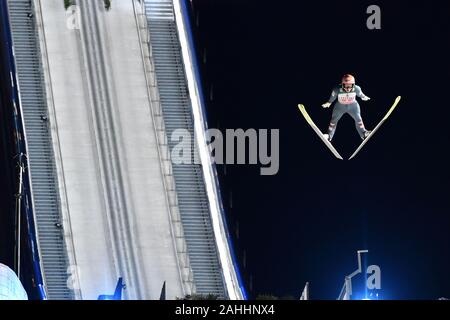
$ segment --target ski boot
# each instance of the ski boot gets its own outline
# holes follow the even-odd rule
[[[364,136],[363,136],[362,140],[364,140],[370,135],[372,131],[368,130],[364,132]]]

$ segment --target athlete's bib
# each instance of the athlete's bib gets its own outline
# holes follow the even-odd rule
[[[338,100],[340,104],[344,104],[345,105],[355,103],[356,99],[356,92],[350,92],[348,93],[344,92],[340,92],[338,95]]]

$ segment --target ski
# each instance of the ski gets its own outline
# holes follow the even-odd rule
[[[383,118],[378,124],[372,131],[367,138],[363,140],[363,141],[351,156],[349,159],[350,160],[355,157],[358,153],[363,147],[367,142],[376,132],[387,119],[394,110],[399,102],[401,98],[401,96],[398,96],[395,100],[393,104],[389,110]]]
[[[307,122],[312,128],[319,137],[329,149],[338,159],[343,160],[342,156],[341,156],[329,141],[324,137],[322,133],[317,127],[307,112],[304,106],[305,105],[299,104],[298,106],[300,111]]]

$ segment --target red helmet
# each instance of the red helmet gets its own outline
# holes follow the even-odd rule
[[[355,80],[354,76],[353,76],[349,74],[345,74],[342,79],[342,88],[345,89],[352,89],[355,85]]]

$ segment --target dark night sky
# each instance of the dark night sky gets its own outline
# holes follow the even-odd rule
[[[227,166],[226,176],[220,166],[222,190],[227,206],[230,228],[234,232],[239,224],[239,238],[234,241],[244,278],[253,277],[253,296],[259,293],[299,296],[305,282],[310,281],[312,299],[336,299],[345,275],[356,269],[356,249],[369,249],[369,264],[379,264],[382,274],[382,296],[388,299],[436,299],[442,296],[450,297],[450,172],[448,151],[450,135],[447,129],[450,117],[448,92],[450,75],[449,48],[450,25],[448,1],[344,1],[219,1],[193,0],[195,21],[198,17],[197,44],[200,60],[207,59],[201,66],[206,94],[213,85],[215,98],[207,103],[210,127],[227,128],[280,128],[280,172],[274,176],[259,176],[259,166]],[[334,158],[303,119],[297,108],[298,103],[305,104],[311,116],[323,131],[327,126],[332,112],[319,107],[329,98],[332,87],[338,84],[342,75],[347,72],[355,75],[357,83],[372,100],[360,103],[366,127],[373,128],[385,113],[397,95],[402,95],[402,101],[390,118],[353,161],[340,161]],[[351,118],[346,115],[339,124],[333,144],[347,159],[360,142]],[[369,31],[366,27],[366,9],[371,3],[381,6],[382,30]]]

